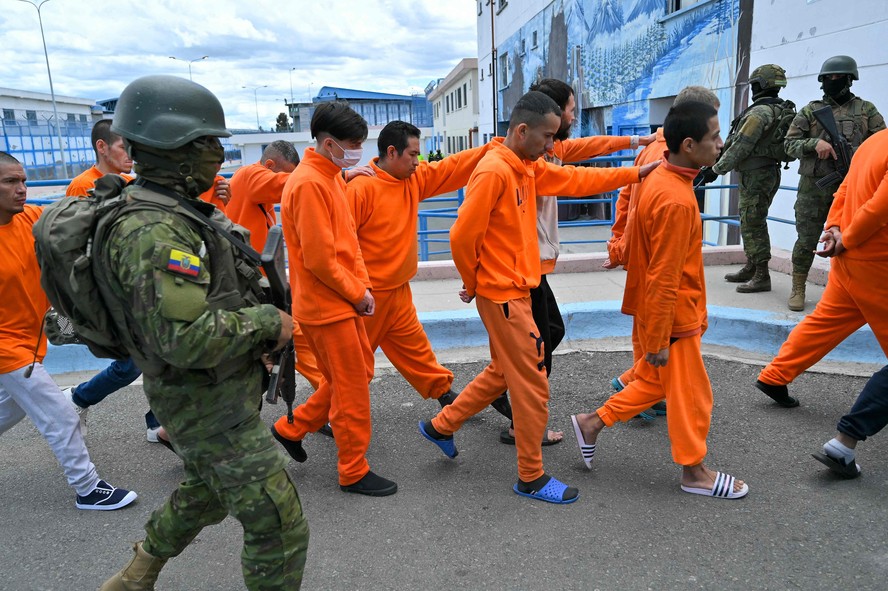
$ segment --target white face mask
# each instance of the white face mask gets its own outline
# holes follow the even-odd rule
[[[333,142],[343,153],[343,157],[337,157],[331,153],[331,158],[334,164],[335,164],[341,168],[348,168],[356,165],[361,160],[363,152],[363,148],[355,149],[346,149],[339,145],[336,141],[331,139]]]

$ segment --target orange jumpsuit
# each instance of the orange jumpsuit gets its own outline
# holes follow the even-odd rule
[[[280,203],[284,187],[290,175],[288,172],[273,172],[261,163],[254,163],[238,169],[230,179],[231,198],[225,212],[230,219],[250,231],[250,243],[256,251],[262,252],[267,239],[268,229],[277,223],[274,208],[275,204]],[[309,381],[313,389],[317,389],[322,378],[315,356],[308,345],[298,322],[294,322],[293,338],[296,356],[296,370]]]
[[[214,180],[213,186],[203,193],[198,196],[199,199],[206,202],[214,204],[222,213],[226,213],[226,205],[221,199],[216,196],[216,183],[221,181],[225,183],[226,179],[218,174]]]
[[[864,324],[868,322],[884,353],[888,355],[888,230],[888,130],[883,130],[868,138],[855,153],[848,174],[836,193],[825,224],[825,228],[838,227],[842,234],[842,242],[846,250],[832,259],[826,288],[815,309],[794,328],[776,356],[761,372],[759,380],[774,385],[787,385]]]
[[[437,398],[450,391],[453,380],[452,372],[439,364],[417,315],[409,284],[417,269],[417,223],[419,202],[433,196],[457,190],[465,186],[472,172],[488,148],[485,146],[463,151],[433,163],[421,162],[414,173],[405,180],[396,179],[377,166],[377,158],[370,163],[377,176],[358,176],[347,185],[347,197],[354,217],[361,250],[376,300],[375,315],[363,318],[372,351],[381,347],[386,356],[406,380],[425,398]]]
[[[361,302],[370,284],[345,196],[345,183],[341,176],[341,169],[309,147],[303,160],[287,181],[282,200],[282,225],[288,252],[294,319],[299,322],[318,363],[323,379],[315,392],[293,411],[293,425],[283,416],[274,424],[278,434],[293,440],[301,440],[306,433],[316,431],[329,420],[337,438],[339,485],[349,486],[362,478],[371,470],[365,456],[371,439],[369,385],[374,369],[373,356],[363,323],[353,306]]]
[[[692,183],[699,171],[670,164],[665,161],[647,177],[631,200],[633,211],[627,226],[629,245],[628,271],[622,311],[635,317],[639,342],[644,353],[656,353],[669,347],[669,359],[664,367],[656,368],[642,357],[635,365],[636,378],[595,412],[607,426],[630,419],[665,398],[669,411],[667,421],[674,462],[684,466],[698,465],[705,457],[712,406],[712,393],[700,350],[700,338],[707,325],[706,300],[702,250],[702,229]]]
[[[608,252],[611,263],[624,266],[628,264],[627,240],[625,234],[628,220],[634,209],[633,204],[641,186],[641,182],[622,187],[618,198],[612,230],[612,235],[607,244]],[[642,166],[654,162],[662,157],[667,148],[662,127],[655,131],[655,141],[644,148],[637,156],[634,162],[635,166]],[[627,369],[619,378],[624,385],[635,379],[634,370],[634,365],[644,354],[639,343],[636,326],[633,321],[632,337],[633,353],[633,366]]]
[[[544,349],[531,313],[530,290],[540,283],[541,268],[536,226],[537,194],[578,196],[611,190],[639,180],[639,168],[579,168],[548,163],[541,159],[533,162],[523,160],[503,144],[502,138],[496,138],[469,180],[466,199],[451,230],[451,248],[454,260],[469,295],[476,296],[476,306],[490,338],[491,362],[461,393],[452,404],[442,409],[431,422],[434,429],[447,436],[460,428],[465,420],[478,413],[508,388],[512,399],[519,479],[529,482],[543,475],[541,444],[548,420],[548,381],[544,364]]]
[[[96,180],[105,175],[94,164],[93,166],[71,180],[66,190],[66,196],[77,196],[82,197],[87,196],[89,190],[94,188]],[[125,174],[119,175],[128,181],[132,180],[132,176]]]

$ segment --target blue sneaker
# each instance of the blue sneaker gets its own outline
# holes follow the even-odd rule
[[[615,377],[611,379],[611,384],[613,388],[616,392],[620,392],[621,391],[625,388],[625,384],[621,381],[619,377]]]
[[[127,506],[137,499],[137,493],[120,488],[117,488],[109,484],[105,480],[100,480],[92,492],[85,496],[76,495],[76,506],[78,509],[93,510],[115,510]]]

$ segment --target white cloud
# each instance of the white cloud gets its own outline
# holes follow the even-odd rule
[[[221,99],[230,127],[251,127],[256,125],[256,109],[252,87],[267,86],[256,90],[260,122],[265,127],[271,126],[290,93],[290,80],[296,100],[305,99],[325,85],[404,94],[448,73],[462,58],[476,56],[475,3],[469,0],[429,3],[404,0],[357,0],[297,1],[265,0],[235,1],[121,0],[111,3],[77,0],[50,0],[41,10],[55,89],[58,94],[99,99],[117,96],[127,83],[139,76],[153,74],[188,75],[188,63],[168,58],[172,55],[187,61],[207,54],[210,58],[191,64],[194,80],[208,87]],[[0,27],[3,37],[0,60],[4,65],[3,86],[47,93],[48,84],[36,10],[22,1],[1,0]]]

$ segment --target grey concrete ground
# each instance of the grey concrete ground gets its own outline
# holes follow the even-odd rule
[[[779,409],[751,386],[765,359],[738,348],[706,348],[715,401],[708,465],[747,480],[752,492],[741,501],[714,500],[685,494],[678,489],[679,470],[671,461],[664,418],[648,424],[636,419],[602,434],[593,471],[584,469],[570,427],[569,414],[595,409],[610,393],[609,381],[630,363],[628,338],[566,342],[554,363],[550,426],[566,430],[563,444],[543,449],[547,471],[582,491],[578,503],[560,507],[522,498],[510,491],[516,477],[515,450],[496,439],[506,421],[490,409],[469,421],[457,435],[458,459],[450,460],[417,434],[416,423],[431,416],[439,406],[416,395],[382,358],[371,389],[375,436],[368,455],[374,470],[399,482],[396,496],[376,499],[341,493],[337,485],[334,442],[316,434],[305,439],[309,462],[287,467],[296,479],[312,533],[303,589],[598,589],[602,590],[739,589],[783,590],[884,589],[888,566],[885,530],[888,513],[883,490],[888,482],[887,439],[879,435],[859,447],[863,478],[842,482],[809,457],[828,438],[876,366],[826,363],[800,377],[792,387],[803,403],[799,409]],[[0,590],[92,590],[130,558],[129,544],[142,538],[145,519],[174,489],[182,475],[177,458],[162,446],[145,442],[142,416],[147,406],[139,383],[114,395],[90,411],[88,445],[102,476],[141,495],[134,506],[110,513],[79,511],[49,448],[27,419],[0,438],[0,469],[4,491],[0,537]],[[201,533],[191,546],[163,570],[158,590],[242,590],[239,560],[242,530],[230,519]],[[707,267],[710,304],[779,312],[788,294],[789,278],[775,273],[772,293],[739,296],[720,277],[729,267]],[[560,302],[620,299],[624,273],[555,274],[551,279]],[[421,312],[459,309],[456,280],[418,282],[413,288]],[[488,352],[477,348],[441,351],[441,359],[456,372],[455,387],[463,387],[482,367]],[[68,374],[55,376],[62,386],[76,384],[86,375]],[[270,424],[283,410],[267,405],[262,416]],[[809,287],[809,312],[822,288]],[[300,400],[308,394],[307,384],[301,384]]]

